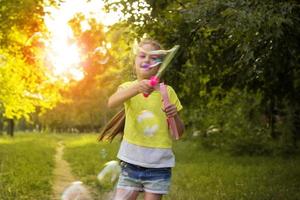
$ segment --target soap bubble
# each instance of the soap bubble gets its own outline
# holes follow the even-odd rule
[[[105,166],[102,170],[98,175],[97,178],[100,183],[106,183],[104,182],[110,181],[112,183],[116,181],[121,171],[121,168],[118,161],[113,161],[115,160],[107,162],[104,166]]]
[[[25,44],[24,53],[28,59],[29,58],[31,60],[43,60],[43,52],[46,46],[47,46],[47,42],[45,38],[42,33],[38,32],[36,32],[27,40]]]
[[[106,64],[109,60],[109,56],[107,54],[108,52],[106,48],[104,47],[98,47],[94,50],[93,54],[95,58],[96,62],[102,65]]]
[[[63,193],[61,199],[64,200],[92,200],[92,199],[88,191],[83,185],[81,181],[76,181],[72,183],[71,184],[71,185],[66,188]]]
[[[105,159],[106,158],[108,154],[106,150],[106,148],[105,150],[104,148],[100,150],[100,154],[101,158]]]
[[[97,54],[101,55],[105,56],[107,53],[107,49],[104,47],[100,47],[102,46],[98,47],[94,50],[94,54],[99,53]]]
[[[44,38],[43,34],[39,32],[34,33],[27,41],[26,40],[25,46],[33,46],[42,48],[46,46],[46,40]]]

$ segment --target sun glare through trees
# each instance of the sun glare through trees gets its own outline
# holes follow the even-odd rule
[[[121,13],[117,11],[109,13],[105,13],[104,9],[104,3],[101,1],[92,0],[94,1],[76,0],[78,1],[67,0],[60,4],[56,7],[52,6],[45,6],[44,8],[46,13],[44,20],[48,33],[44,36],[46,40],[44,40],[45,44],[44,58],[45,64],[51,73],[51,77],[55,79],[59,78],[66,82],[70,81],[71,79],[76,80],[81,80],[84,76],[84,72],[82,62],[85,56],[76,39],[73,31],[69,23],[76,15],[80,14],[85,19],[80,22],[81,31],[86,31],[92,28],[88,20],[95,19],[99,23],[104,24],[104,31],[106,31],[107,27],[115,23],[121,19],[122,15]],[[103,54],[104,57],[107,52],[107,49],[111,47],[111,43],[107,43],[104,47],[96,47],[93,54]],[[35,33],[38,34],[39,37],[43,37],[42,33]],[[104,64],[107,58],[100,62]]]

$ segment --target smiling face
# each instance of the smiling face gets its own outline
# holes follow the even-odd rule
[[[141,45],[135,59],[135,68],[136,74],[139,80],[144,79],[148,79],[156,74],[159,68],[161,62],[162,56],[158,54],[153,54],[150,52],[156,50],[160,49],[155,45],[150,43],[146,43]]]

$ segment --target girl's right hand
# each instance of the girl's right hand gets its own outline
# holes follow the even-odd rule
[[[145,79],[140,81],[139,81],[137,85],[137,89],[139,93],[147,94],[151,94],[154,90],[154,87],[150,86],[150,80]]]

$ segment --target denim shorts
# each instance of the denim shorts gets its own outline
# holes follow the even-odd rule
[[[158,194],[167,194],[169,190],[171,178],[171,168],[148,168],[142,167],[124,162],[125,161],[121,161],[121,173],[118,181],[117,188],[130,190],[141,191]]]

